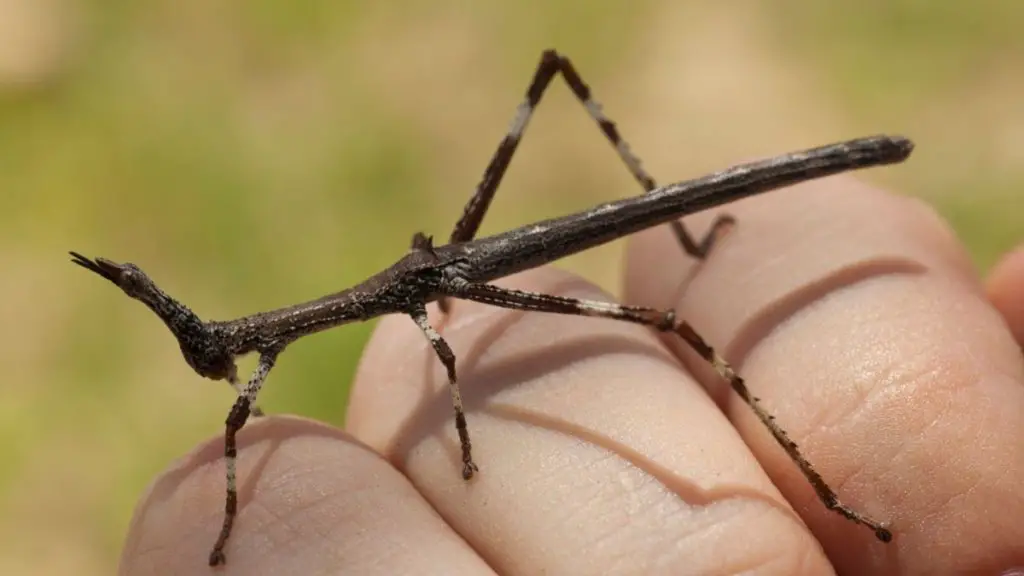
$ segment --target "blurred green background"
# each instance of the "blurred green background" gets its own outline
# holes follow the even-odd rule
[[[416,229],[445,238],[509,122],[542,49],[554,46],[570,56],[652,173],[663,182],[694,176],[736,161],[875,132],[906,133],[918,142],[916,154],[905,166],[868,172],[861,177],[933,202],[964,238],[982,271],[1024,234],[1024,3],[997,0],[962,2],[779,0],[775,2],[579,1],[497,3],[435,0],[402,2],[146,0],[5,0],[0,3],[0,388],[0,574],[113,574],[133,506],[153,476],[200,440],[219,433],[232,397],[228,386],[196,377],[159,321],[108,284],[67,263],[67,249],[135,262],[206,318],[228,318],[321,295],[359,281],[402,255]],[[484,226],[485,234],[639,191],[563,85],[556,83],[541,107]],[[282,358],[261,401],[265,409],[340,423],[349,380],[372,325],[355,325],[301,341]],[[622,245],[617,244],[566,260],[566,266],[616,292]]]

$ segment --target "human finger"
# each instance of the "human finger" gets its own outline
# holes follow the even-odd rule
[[[986,289],[990,300],[1006,321],[1018,344],[1024,349],[1024,247],[1020,247],[1003,258],[990,273],[986,281]]]
[[[698,267],[679,269],[667,263],[684,260],[668,229],[654,229],[635,237],[628,248],[626,300],[673,307],[728,358],[845,504],[890,523],[896,539],[889,546],[876,542],[872,533],[825,509],[805,479],[745,404],[690,351],[672,344],[722,406],[772,478],[815,533],[840,573],[995,573],[1008,566],[1024,564],[1024,497],[1019,488],[1024,472],[1024,453],[1018,445],[1024,434],[1024,372],[1020,352],[999,315],[988,302],[966,254],[946,225],[919,201],[888,194],[844,176],[809,183],[729,205],[738,223]],[[693,230],[705,229],[715,213],[687,219]]]
[[[353,389],[346,427],[357,437],[385,455],[406,474],[447,521],[501,574],[723,574],[762,569],[785,574],[827,574],[831,570],[813,537],[784,504],[734,430],[704,392],[668,353],[649,328],[610,320],[507,310],[457,300],[443,322],[432,308],[434,322],[459,359],[456,367],[479,473],[468,482],[463,481],[446,375],[426,338],[409,317],[384,318],[367,348]],[[568,297],[608,299],[600,291],[569,274],[542,268],[498,282],[501,286]]]
[[[216,573],[256,575],[301,574],[493,574],[492,570],[447,526],[404,477],[378,455],[335,428],[301,419],[272,416],[252,421],[238,436],[239,512],[226,549],[227,562]],[[119,574],[127,575],[211,573],[206,560],[220,528],[224,504],[223,439],[218,435],[158,476],[136,509],[122,555]]]

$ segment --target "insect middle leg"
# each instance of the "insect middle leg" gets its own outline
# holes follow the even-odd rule
[[[856,523],[872,529],[879,540],[889,542],[893,535],[883,524],[841,503],[836,492],[829,486],[770,413],[762,406],[759,399],[751,394],[744,381],[724,359],[686,322],[676,317],[674,311],[634,306],[627,306],[603,301],[585,300],[507,289],[487,284],[474,284],[464,281],[451,284],[450,296],[511,309],[606,318],[649,326],[659,331],[676,334],[713,367],[751,409],[801,471],[827,509],[831,510]]]
[[[516,113],[507,133],[498,146],[472,196],[464,208],[463,215],[456,224],[449,239],[451,243],[465,242],[474,238],[516,150],[534,111],[554,76],[560,74],[578,100],[589,113],[635,179],[648,192],[656,187],[655,181],[642,167],[639,158],[631,152],[629,145],[621,136],[615,123],[603,113],[601,105],[592,98],[590,88],[582,79],[568,58],[553,50],[545,50],[524,98],[517,108]],[[703,260],[722,231],[735,221],[731,216],[723,215],[716,219],[708,233],[699,241],[694,239],[679,221],[670,223],[674,232],[685,251],[695,258]]]
[[[462,474],[464,479],[469,480],[478,469],[477,465],[472,460],[470,439],[455,369],[455,356],[449,345],[430,323],[425,306],[419,305],[413,307],[409,314],[427,338],[441,362],[446,368],[455,416],[456,429],[460,440],[463,466]]]

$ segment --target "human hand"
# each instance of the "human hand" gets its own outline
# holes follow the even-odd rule
[[[637,236],[630,243],[625,295],[629,303],[674,308],[732,363],[846,504],[890,524],[896,538],[888,545],[823,507],[797,469],[739,398],[683,345],[638,326],[607,320],[510,311],[457,301],[446,320],[432,307],[431,317],[455,351],[479,474],[468,483],[462,480],[445,374],[419,329],[406,317],[384,318],[368,346],[355,381],[344,432],[305,420],[274,416],[250,422],[239,436],[240,513],[226,550],[227,566],[213,571],[205,562],[220,525],[224,488],[221,436],[213,438],[161,475],[139,505],[123,552],[121,574],[724,574],[750,571],[784,574],[993,574],[1024,563],[1024,359],[1024,251],[1006,260],[983,288],[958,241],[924,205],[839,176],[729,205],[739,223],[701,265],[684,256],[665,226]],[[602,297],[595,287],[548,268],[507,279],[502,285],[569,296]],[[693,230],[706,229],[713,212],[687,219]],[[339,380],[293,385],[341,385]]]

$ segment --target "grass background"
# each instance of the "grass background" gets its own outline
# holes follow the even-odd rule
[[[911,162],[861,177],[932,202],[962,235],[982,272],[1024,236],[1024,5],[1013,1],[937,2],[866,0],[858,3],[632,0],[477,2],[446,0],[393,2],[148,0],[4,0],[0,8],[0,298],[0,574],[111,574],[136,500],[154,475],[202,439],[219,433],[232,396],[229,387],[194,376],[157,319],[104,282],[66,263],[67,249],[135,262],[206,318],[228,318],[316,296],[357,282],[402,255],[416,229],[445,238],[509,122],[542,48],[556,47],[570,56],[656,178],[675,181],[743,159],[875,132],[906,133],[919,145]],[[563,85],[555,84],[540,109],[482,231],[491,232],[638,192],[635,185]],[[340,424],[349,381],[371,325],[355,325],[303,340],[282,358],[260,403],[274,413],[295,413]],[[567,259],[562,265],[616,291],[621,244]]]

